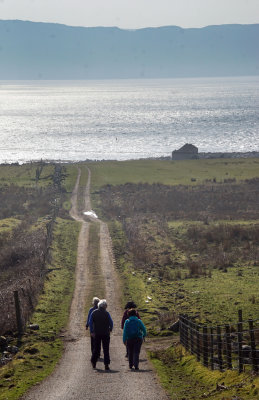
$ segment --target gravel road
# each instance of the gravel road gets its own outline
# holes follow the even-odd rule
[[[116,273],[111,241],[107,225],[98,219],[94,222],[100,224],[100,244],[101,264],[106,286],[106,297],[108,304],[108,309],[114,322],[114,329],[111,336],[110,354],[111,358],[110,371],[105,371],[103,361],[99,361],[95,370],[91,367],[90,358],[90,339],[88,333],[86,335],[84,317],[85,297],[88,287],[87,252],[88,243],[89,225],[77,211],[77,194],[81,171],[79,170],[77,181],[72,196],[72,202],[71,217],[82,222],[82,226],[79,237],[76,273],[76,286],[71,306],[70,319],[65,338],[65,350],[63,356],[52,375],[42,382],[31,389],[22,399],[27,400],[55,400],[59,399],[66,400],[120,400],[142,400],[146,399],[153,400],[164,400],[169,398],[158,383],[156,376],[147,358],[144,347],[140,356],[140,371],[129,370],[127,360],[125,356],[125,347],[122,342],[122,332],[120,328],[120,323],[122,312],[119,302],[120,290]],[[90,195],[90,184],[91,174],[89,169],[89,175],[85,193],[85,211],[91,210]]]

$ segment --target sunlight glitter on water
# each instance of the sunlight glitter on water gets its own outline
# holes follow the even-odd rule
[[[238,78],[219,78],[143,80],[97,81],[46,81],[16,82],[0,81],[0,162],[23,162],[40,159],[61,161],[108,160],[123,160],[153,157],[170,156],[172,151],[179,148],[186,143],[191,143],[197,146],[200,152],[222,152],[259,151],[259,116],[258,112],[259,102],[259,77],[240,77]]]

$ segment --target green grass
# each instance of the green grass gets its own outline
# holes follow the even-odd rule
[[[0,235],[1,233],[8,234],[6,233],[11,233],[14,228],[18,226],[21,222],[21,221],[15,218],[7,218],[0,220]]]
[[[14,184],[19,186],[30,187],[36,185],[36,169],[40,167],[40,163],[27,163],[29,164],[17,165],[8,165],[10,164],[5,165],[1,165],[0,172],[0,187],[7,184]],[[51,182],[51,176],[54,172],[54,168],[53,164],[45,164],[44,166],[37,185],[43,187],[49,185]]]
[[[161,383],[168,392],[173,400],[183,399],[190,400],[199,400],[205,398],[209,400],[238,399],[255,400],[259,398],[259,378],[254,378],[248,373],[238,374],[238,372],[229,370],[222,373],[218,371],[212,371],[206,368],[200,363],[196,361],[195,357],[190,355],[183,349],[181,345],[176,345],[164,350],[150,353],[151,360],[158,373]],[[217,391],[217,385],[222,389]]]
[[[190,185],[199,184],[208,179],[214,179],[218,182],[224,181],[224,179],[231,179],[236,178],[237,181],[254,178],[259,176],[259,159],[228,159],[173,161],[150,160],[128,161],[119,162],[111,161],[95,162],[88,165],[92,173],[92,191],[100,190],[98,189],[106,184],[115,185],[123,184],[128,182],[135,183],[139,182],[152,184],[157,182],[169,185],[187,184]],[[196,178],[195,182],[191,181],[191,178]]]
[[[227,268],[227,272],[216,268],[210,270],[210,277],[203,276],[197,277],[189,277],[189,271],[185,266],[185,254],[172,246],[174,254],[174,260],[178,260],[180,267],[164,267],[162,279],[160,273],[161,267],[155,266],[145,269],[136,267],[125,247],[126,240],[120,222],[110,222],[110,231],[112,236],[117,265],[123,281],[123,299],[133,298],[136,302],[150,331],[155,334],[160,334],[159,314],[170,312],[199,315],[199,322],[214,325],[222,323],[236,323],[239,308],[243,310],[243,316],[245,320],[258,318],[259,312],[259,296],[258,292],[259,282],[259,267],[250,262],[241,261],[232,267]],[[179,231],[178,240],[183,240],[183,234],[189,225],[196,224],[192,221],[170,222],[170,226]]]
[[[13,399],[17,399],[30,387],[43,379],[51,373],[60,358],[63,348],[62,340],[60,337],[60,333],[67,323],[69,314],[69,310],[74,287],[74,271],[76,263],[77,241],[80,225],[74,221],[58,219],[56,225],[52,253],[52,262],[49,268],[51,269],[45,281],[44,289],[32,318],[32,323],[37,323],[40,327],[39,331],[29,331],[22,337],[22,346],[16,358],[10,363],[0,369],[0,400]]]
[[[66,191],[71,194],[74,188],[78,173],[78,165],[76,164],[63,164],[64,169],[65,167],[66,175],[67,175],[63,183],[63,185]]]

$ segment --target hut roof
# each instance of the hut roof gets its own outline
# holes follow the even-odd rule
[[[195,146],[191,144],[189,144],[187,143],[178,150],[176,150],[177,152],[182,153],[198,153],[198,148]]]

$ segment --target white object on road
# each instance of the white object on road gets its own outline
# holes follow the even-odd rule
[[[82,214],[95,218],[98,218],[97,214],[92,210],[91,211],[87,211]]]

